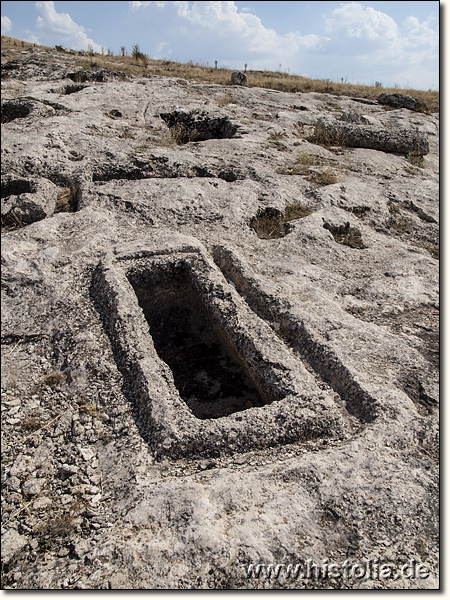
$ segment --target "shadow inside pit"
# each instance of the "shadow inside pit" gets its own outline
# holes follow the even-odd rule
[[[5,102],[1,106],[1,123],[4,124],[8,123],[17,119],[21,119],[26,117],[30,114],[32,106],[30,102],[18,100],[14,100]]]
[[[204,306],[190,279],[187,269],[183,265],[179,265],[169,273],[157,269],[129,278],[145,316],[158,355],[171,369],[175,383],[180,395],[195,416],[200,419],[219,418],[255,406],[261,406],[265,404],[244,366],[236,355],[236,351],[218,328]]]

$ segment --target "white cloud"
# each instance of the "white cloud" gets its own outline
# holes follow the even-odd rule
[[[424,47],[434,52],[438,53],[439,40],[438,31],[431,28],[429,21],[420,23],[418,19],[413,16],[409,16],[405,22],[405,26],[408,32],[404,41],[404,46],[407,47],[417,48]]]
[[[384,43],[388,40],[395,39],[398,34],[398,27],[394,20],[389,16],[370,7],[364,8],[360,3],[352,2],[347,4],[343,4],[332,12],[332,17],[325,19],[325,30],[334,36],[343,36],[344,39],[360,39],[366,43],[366,41]]]
[[[2,16],[1,19],[1,34],[4,35],[10,31],[11,31],[12,27],[12,21],[6,16]]]
[[[59,44],[74,49],[82,49],[87,50],[90,45],[97,52],[101,52],[101,46],[88,37],[84,30],[84,28],[73,21],[69,14],[63,13],[58,13],[55,9],[53,1],[44,1],[35,3],[36,8],[41,15],[37,17],[36,26],[39,31],[39,43],[54,45]]]
[[[173,55],[178,55],[180,60],[187,58],[179,55],[188,47],[192,51],[197,49],[204,54],[208,53],[211,60],[218,58],[222,65],[243,67],[242,62],[247,62],[250,68],[277,68],[281,65],[293,68],[298,59],[298,53],[307,49],[319,48],[324,40],[317,35],[302,36],[299,32],[292,32],[282,36],[273,29],[265,27],[257,16],[246,11],[239,11],[234,1],[196,1],[192,2],[182,1],[144,1],[129,2],[131,12],[146,7],[153,7],[160,11],[164,9],[174,15],[172,19],[168,13],[166,22],[171,24],[166,30],[166,40],[170,35],[170,50]]]
[[[163,8],[167,3],[168,2],[160,1],[151,1],[153,2],[147,1],[142,2],[140,1],[130,1],[129,4],[133,10],[140,8],[142,6],[147,6],[153,4],[161,8]],[[178,2],[173,2],[173,4],[178,4]]]
[[[168,42],[163,42],[159,43],[156,49],[154,57],[156,59],[167,59],[168,56],[170,56],[171,52]]]
[[[323,17],[323,29],[305,36],[293,26],[291,32],[281,35],[275,29],[264,26],[258,16],[245,9],[240,10],[233,1],[129,1],[130,14],[139,13],[139,22],[145,23],[146,51],[153,57],[160,57],[162,52],[176,60],[185,61],[212,62],[217,59],[221,67],[242,68],[246,62],[249,69],[281,69],[311,77],[338,81],[343,77],[351,81],[369,84],[380,81],[386,86],[398,85],[419,88],[439,88],[438,59],[438,26],[430,19],[422,22],[414,16],[408,17],[404,23],[397,22],[388,14],[354,1],[344,2]],[[414,13],[414,2],[410,10]]]
[[[421,22],[414,16],[409,16],[403,24],[398,24],[388,15],[369,7],[365,7],[355,1],[340,6],[331,12],[331,16],[325,19],[325,29],[331,38],[326,51],[336,57],[342,57],[360,81],[367,80],[364,73],[373,73],[372,77],[387,86],[398,85],[402,87],[438,87],[438,31],[433,29],[430,21]],[[414,4],[410,7],[413,11]]]
[[[40,42],[38,36],[37,37],[34,33],[27,29],[27,30],[24,31],[25,35],[24,37],[24,41],[35,44],[39,44]]]

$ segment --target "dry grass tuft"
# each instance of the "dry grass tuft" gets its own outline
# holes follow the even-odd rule
[[[334,132],[333,133],[327,130],[323,129],[315,130],[313,135],[307,138],[309,142],[319,145],[338,154],[342,154],[348,146],[348,141],[345,135],[340,133]]]
[[[431,256],[436,260],[439,260],[440,256],[440,249],[439,244],[431,243],[433,242],[420,241],[416,241],[412,243],[417,247],[422,248],[428,251]]]
[[[300,203],[295,203],[297,204],[292,204],[287,206],[285,210],[284,217],[285,221],[288,222],[301,218],[306,217],[313,212]]]
[[[399,217],[401,218],[391,218],[388,224],[390,228],[394,230],[400,234],[408,234],[412,233],[412,224],[409,220]]]
[[[290,162],[285,168],[278,169],[278,174],[291,175],[308,175],[310,167],[315,166],[321,164],[321,159],[316,155],[303,151],[297,155],[294,161]]]
[[[358,228],[351,227],[349,221],[344,225],[335,226],[328,223],[324,223],[323,227],[331,232],[335,241],[341,245],[345,245],[351,248],[358,249],[364,249],[368,247],[363,243],[361,233]]]
[[[219,97],[216,101],[216,104],[221,107],[226,106],[230,104],[238,104],[238,100],[232,95],[230,91],[227,91],[224,95]]]
[[[268,139],[271,142],[276,142],[281,140],[286,137],[287,137],[287,135],[285,131],[274,131],[270,133]]]
[[[9,213],[1,217],[1,231],[6,232],[13,231],[24,227],[25,225],[22,220],[20,216],[16,215],[15,213],[9,212]]]
[[[425,165],[424,156],[415,151],[410,151],[407,156],[406,158],[413,166],[421,168],[424,168]]]
[[[22,419],[20,423],[20,426],[23,430],[31,433],[41,429],[42,423],[40,417],[35,415],[31,415]]]
[[[98,415],[99,413],[99,408],[97,404],[93,402],[88,401],[84,398],[80,398],[77,402],[78,402],[79,408],[80,413],[86,414],[89,416],[93,417]]]
[[[277,170],[277,173],[285,175],[298,175],[305,176],[308,181],[321,185],[328,185],[337,183],[338,178],[335,172],[329,167],[324,170],[311,169],[315,167],[320,167],[325,165],[329,165],[330,161],[317,155],[302,151],[298,155],[294,161],[290,163],[285,167]]]
[[[47,387],[54,388],[58,386],[65,381],[65,377],[63,373],[59,371],[52,371],[43,377],[40,383],[41,387]]]
[[[314,171],[309,175],[308,180],[317,184],[323,186],[334,184],[338,182],[338,177],[332,169],[328,168],[323,171]]]
[[[189,128],[182,124],[178,124],[165,131],[159,140],[158,145],[165,147],[174,147],[184,145],[190,142],[197,140],[198,134],[197,130]]]
[[[283,213],[277,209],[269,207],[259,212],[250,222],[250,226],[256,233],[260,239],[278,239],[286,236],[290,230],[288,223],[291,221],[308,216],[312,211],[304,206],[300,203],[288,205]]]
[[[77,209],[78,187],[74,185],[71,185],[58,192],[57,196],[57,200],[55,208],[54,213],[67,212],[76,212]]]
[[[75,530],[76,520],[85,508],[84,504],[80,500],[76,500],[69,508],[64,510],[57,516],[49,519],[45,524],[42,524],[35,529],[34,533],[38,540],[38,547],[41,552],[51,551],[57,542],[66,540],[72,536]]]
[[[346,208],[348,207],[342,207],[343,209],[348,211],[349,212],[350,212],[358,218],[363,218],[367,213],[371,211],[370,207],[366,206],[354,206],[356,207],[352,207]]]

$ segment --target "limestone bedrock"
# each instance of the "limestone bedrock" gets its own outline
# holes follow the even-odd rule
[[[313,589],[438,588],[438,514],[439,116],[319,93],[286,93],[250,86],[222,86],[153,75],[126,78],[110,72],[74,77],[74,57],[68,53],[40,49],[18,52],[2,80],[2,311],[3,516],[5,587],[23,589]],[[248,577],[249,564],[321,564],[325,559],[337,563],[373,560],[398,566],[414,560],[427,566],[429,577],[311,579],[296,577]],[[351,143],[316,135],[320,131],[353,132]],[[390,135],[402,144],[387,144]],[[200,118],[202,134],[194,133]]]

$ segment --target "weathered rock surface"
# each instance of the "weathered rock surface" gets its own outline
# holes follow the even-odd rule
[[[348,146],[354,148],[367,148],[382,151],[388,153],[422,156],[429,153],[428,135],[414,128],[407,129],[395,126],[375,125],[369,122],[360,124],[350,120],[347,112],[342,118],[335,119],[328,117],[321,117],[316,124],[314,134],[314,140],[320,143]]]
[[[2,181],[2,189],[1,193],[2,201],[1,212],[2,222],[13,226],[22,224],[27,225],[45,218],[53,214],[57,203],[57,186],[50,181],[44,178],[16,178],[12,175],[4,177]]]
[[[73,55],[37,50],[9,56],[2,84],[3,102],[18,106],[33,97],[33,110],[2,123],[2,215],[9,215],[2,237],[2,555],[5,589],[434,589],[438,587],[438,480],[439,117],[321,94],[291,94],[246,87],[229,88],[155,76],[76,83],[66,75],[77,71]],[[238,127],[234,135],[200,141],[179,140],[159,115],[177,111]],[[311,142],[316,127],[328,115],[327,122],[358,128],[360,139],[383,131],[383,145],[376,148]],[[393,567],[392,576],[331,577],[304,576],[309,560],[320,566],[328,563],[364,565],[370,560]],[[414,165],[404,148],[388,146],[399,132],[413,132],[430,147]],[[296,577],[282,569],[277,578],[262,568],[259,578],[248,573],[251,564],[301,565]],[[396,570],[412,562],[425,565],[426,577]],[[270,229],[273,214],[285,225],[276,236]]]
[[[393,94],[382,94],[377,98],[377,102],[384,105],[390,106],[394,108],[405,108],[413,111],[422,112],[428,111],[428,108],[424,102],[416,98],[407,95],[395,93]]]

